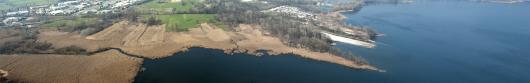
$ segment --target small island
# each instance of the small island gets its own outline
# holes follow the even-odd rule
[[[358,11],[365,2],[361,0],[338,0],[331,2],[324,0],[293,0],[289,1],[279,0],[107,0],[95,0],[87,1],[80,0],[48,3],[43,2],[25,6],[15,6],[10,9],[3,9],[0,15],[2,20],[0,27],[0,69],[10,72],[7,78],[12,81],[31,82],[92,82],[96,83],[107,82],[113,83],[132,82],[144,59],[158,59],[167,57],[179,52],[183,52],[192,47],[197,47],[223,50],[226,54],[237,53],[248,53],[261,57],[263,51],[273,56],[284,54],[292,54],[309,59],[342,65],[348,68],[384,72],[384,70],[376,68],[363,59],[350,54],[346,54],[338,48],[333,46],[335,42],[340,42],[361,47],[374,48],[375,39],[379,34],[368,28],[348,25],[343,22],[346,17],[341,13]]]

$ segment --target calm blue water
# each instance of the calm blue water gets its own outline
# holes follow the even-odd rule
[[[199,48],[193,48],[189,51],[184,53],[178,53],[174,56],[158,60],[146,60],[143,65],[147,70],[139,73],[135,83],[247,83],[530,83],[530,3],[513,4],[480,3],[461,1],[418,1],[411,4],[401,4],[397,5],[387,4],[365,6],[361,11],[355,14],[349,14],[348,22],[357,25],[369,26],[387,35],[378,39],[378,47],[371,49],[362,48],[338,43],[343,50],[353,51],[356,55],[364,57],[372,64],[388,71],[386,73],[352,70],[338,65],[309,60],[293,56],[267,56],[257,57],[245,54],[225,55],[223,51]]]
[[[361,78],[380,78],[380,80],[363,80],[359,82],[394,82],[417,83],[429,83],[433,82],[444,83],[530,83],[530,3],[514,4],[479,3],[463,1],[418,1],[411,4],[388,4],[367,6],[355,15],[349,14],[348,22],[352,24],[369,26],[387,35],[378,39],[378,47],[374,49],[366,49],[348,46],[342,46],[367,59],[373,64],[387,70],[387,73],[375,76],[366,76]]]
[[[228,55],[223,52],[224,51],[201,48],[191,48],[188,52],[178,53],[174,56],[157,60],[145,60],[143,66],[147,69],[144,71],[139,73],[135,80],[135,83],[350,83],[362,80],[355,78],[351,78],[361,73],[369,74],[374,72],[359,70],[354,70],[338,65],[310,60],[291,55],[277,56],[263,56],[259,57],[247,54],[240,54]],[[371,80],[369,79],[362,79],[363,80]]]

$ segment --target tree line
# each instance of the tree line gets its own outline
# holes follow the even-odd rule
[[[360,64],[367,64],[366,60],[360,57],[354,56],[353,54],[349,53],[342,52],[339,48],[332,46],[333,41],[329,40],[325,35],[321,34],[321,31],[339,32],[341,30],[333,30],[323,26],[318,26],[316,22],[310,21],[309,22],[302,19],[282,14],[269,14],[260,11],[268,9],[279,5],[267,5],[251,3],[242,3],[238,1],[228,0],[220,0],[224,2],[215,3],[215,8],[218,19],[228,25],[232,28],[236,27],[240,24],[254,24],[259,25],[267,32],[272,36],[277,37],[286,45],[297,48],[304,48],[319,52],[327,52],[347,58],[356,61]],[[373,30],[365,28],[361,28],[362,30],[371,31],[375,34]],[[346,27],[352,27],[354,26],[349,26],[341,24]],[[374,37],[363,37],[369,39]]]
[[[231,27],[236,27],[240,24],[256,24],[262,26],[265,31],[269,32],[271,36],[274,36],[280,38],[284,44],[293,47],[302,48],[306,48],[310,49],[314,51],[323,52],[329,52],[333,46],[330,46],[332,42],[318,31],[318,26],[311,25],[305,24],[299,20],[291,17],[290,16],[276,15],[267,14],[259,11],[266,9],[266,8],[256,6],[255,4],[249,3],[243,3],[236,1],[226,1],[221,3],[220,3],[215,7],[217,11],[217,15],[220,21],[223,22]]]

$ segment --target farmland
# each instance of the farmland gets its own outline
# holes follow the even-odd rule
[[[147,15],[141,16],[145,19],[152,17],[153,17],[162,21],[163,24],[165,24],[166,30],[167,31],[188,31],[189,28],[195,28],[199,26],[199,24],[204,23],[210,23],[214,24],[219,27],[224,29],[226,28],[224,24],[216,19],[216,15],[214,14],[175,14],[171,15]]]

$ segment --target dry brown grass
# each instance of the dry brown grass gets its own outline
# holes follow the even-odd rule
[[[8,79],[13,80],[32,83],[128,83],[132,82],[137,73],[143,59],[138,58],[134,58],[123,55],[116,51],[108,51],[89,56],[85,56],[55,55],[0,55],[0,69],[5,69],[3,70],[9,71]]]
[[[247,25],[243,24],[236,28],[236,31],[230,32],[205,24],[201,24],[201,27],[191,29],[187,32],[164,32],[165,30],[159,26],[132,25],[126,22],[122,22],[112,26],[103,31],[88,37],[79,37],[73,34],[55,35],[48,35],[44,34],[39,36],[40,40],[50,42],[59,47],[62,46],[71,46],[69,45],[79,46],[86,49],[93,50],[100,48],[107,47],[121,48],[126,52],[133,54],[151,58],[161,58],[170,56],[177,52],[185,51],[190,47],[201,47],[225,50],[227,52],[232,52],[232,50],[238,50],[247,51],[250,53],[257,53],[257,50],[269,50],[270,53],[275,55],[291,53],[307,58],[322,61],[343,65],[352,68],[372,70],[380,70],[372,66],[364,64],[359,64],[354,61],[327,53],[314,52],[303,48],[295,48],[284,45],[278,38],[264,35],[263,31],[259,26]]]
[[[269,50],[269,54],[278,55],[291,53],[305,58],[342,65],[350,68],[382,71],[370,65],[364,64],[327,53],[315,52],[302,48],[295,48],[284,45],[278,38],[265,35],[266,33],[258,26],[241,24],[234,32],[228,32],[218,28],[205,24],[201,24],[201,27],[191,29],[187,32],[167,32],[160,26],[146,26],[141,24],[133,25],[126,22],[120,22],[110,27],[103,31],[87,37],[72,33],[60,32],[55,30],[43,29],[39,31],[38,42],[48,42],[53,44],[53,47],[59,48],[71,46],[77,46],[88,51],[94,51],[98,49],[107,47],[120,48],[126,52],[144,57],[153,58],[161,58],[170,56],[177,52],[185,51],[191,47],[201,47],[225,50],[228,54],[234,50],[243,51],[256,54],[258,50]],[[40,55],[0,55],[0,69],[4,69],[10,72],[9,79],[31,82],[48,83],[68,83],[77,82],[100,83],[115,83],[132,82],[143,59],[129,57],[114,51],[108,51],[90,56]]]

